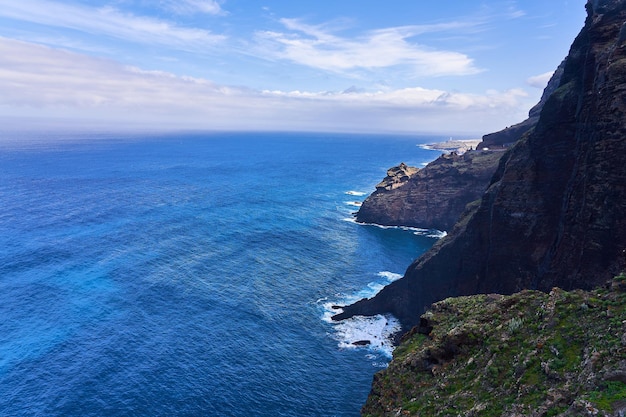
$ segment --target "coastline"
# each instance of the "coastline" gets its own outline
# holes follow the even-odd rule
[[[417,145],[421,148],[428,150],[437,150],[442,151],[445,153],[450,153],[454,152],[460,155],[472,149],[476,149],[478,144],[482,142],[482,139],[477,139],[455,140],[450,139],[446,141],[434,143]]]

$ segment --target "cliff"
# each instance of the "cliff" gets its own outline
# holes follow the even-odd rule
[[[364,201],[356,215],[356,221],[362,223],[371,223],[389,226],[406,226],[449,231],[465,210],[466,205],[480,198],[488,187],[490,180],[495,172],[503,150],[514,143],[533,128],[539,119],[539,114],[548,98],[557,88],[562,76],[565,60],[554,73],[544,91],[540,102],[530,110],[528,119],[520,123],[497,132],[485,135],[475,151],[470,150],[460,155],[454,152],[444,154],[420,170],[402,164],[389,170],[385,179],[376,186],[376,190]]]
[[[401,164],[395,167],[390,168],[387,172],[387,176],[378,184],[376,186],[377,191],[392,191],[399,188],[404,185],[408,182],[412,175],[416,174],[420,170],[414,167],[410,167],[403,163]]]
[[[523,289],[549,290],[554,287],[590,289],[602,283],[620,271],[624,265],[622,253],[626,247],[626,167],[624,160],[626,149],[626,25],[626,0],[590,0],[586,6],[588,13],[585,25],[575,40],[566,59],[558,88],[550,95],[542,109],[536,126],[505,153],[484,195],[469,207],[448,236],[408,267],[403,278],[387,286],[375,298],[362,300],[346,308],[334,319],[391,312],[408,328],[418,323],[425,306],[447,297],[492,292],[510,294]]]
[[[624,332],[626,320],[626,274],[617,277],[611,286],[589,292],[577,290],[568,293],[555,287],[549,294],[528,290],[509,296],[491,294],[447,299],[434,304],[421,319],[421,324],[405,336],[388,368],[375,375],[372,390],[362,411],[364,416],[500,416],[504,417],[523,416],[623,416],[626,411],[626,338]]]
[[[469,151],[460,156],[455,153],[444,154],[423,168],[415,171],[409,176],[403,176],[403,182],[389,174],[398,168],[392,168],[385,179],[377,187],[376,191],[366,198],[356,215],[356,221],[364,223],[372,223],[390,226],[405,226],[444,230],[450,230],[468,203],[477,199],[484,193],[502,155],[502,152],[478,151]],[[387,185],[391,180],[395,187]]]

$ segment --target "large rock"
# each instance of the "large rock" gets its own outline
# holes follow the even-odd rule
[[[406,174],[406,169],[400,169],[404,164],[388,171],[388,176],[377,187],[376,191],[365,200],[357,213],[356,220],[363,223],[372,223],[390,226],[405,226],[444,230],[450,230],[468,203],[481,197],[485,190],[503,152],[477,151],[470,151],[460,155],[453,153],[443,155],[420,170],[416,170],[409,176],[400,174],[401,180],[396,172]]]
[[[407,327],[417,324],[425,306],[449,296],[496,292],[509,294],[525,288],[548,291],[553,287],[589,289],[605,282],[624,266],[622,253],[626,244],[626,100],[626,0],[590,0],[586,6],[588,13],[585,25],[571,47],[558,88],[545,103],[536,127],[505,153],[487,191],[479,202],[472,206],[449,234],[408,268],[403,278],[384,288],[377,296],[346,307],[338,319],[360,314],[392,313]]]
[[[416,174],[420,170],[417,168],[408,166],[404,163],[402,163],[395,167],[390,168],[387,172],[387,176],[378,184],[376,186],[377,191],[391,191],[399,188],[407,183],[412,175]]]

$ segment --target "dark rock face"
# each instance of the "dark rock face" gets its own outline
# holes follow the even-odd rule
[[[488,134],[483,136],[482,141],[478,146],[478,149],[503,149],[508,147],[515,143],[521,136],[532,129],[536,124],[538,120],[538,117],[529,117],[529,118],[520,123],[508,127],[500,131]]]
[[[472,205],[448,235],[408,268],[403,278],[389,285],[372,299],[360,301],[346,308],[336,319],[362,314],[392,313],[407,327],[417,324],[425,306],[450,296],[495,292],[509,294],[522,289],[536,289],[548,291],[553,287],[590,289],[607,281],[624,266],[622,252],[626,247],[626,37],[626,0],[590,0],[587,5],[588,16],[584,27],[571,47],[558,88],[545,103],[536,127],[504,154],[489,187],[479,203]]]
[[[443,155],[420,170],[416,170],[408,177],[403,175],[404,181],[395,180],[398,176],[389,174],[393,171],[406,172],[400,167],[392,168],[383,182],[376,186],[377,190],[364,201],[357,214],[356,221],[364,223],[373,223],[390,226],[405,226],[444,230],[450,230],[468,203],[477,199],[483,194],[503,152],[471,151],[460,155],[454,153]]]
[[[402,164],[389,170],[385,179],[376,186],[376,191],[364,201],[356,216],[356,221],[363,223],[371,223],[389,226],[405,226],[444,230],[450,230],[464,210],[467,204],[479,199],[485,191],[502,155],[502,152],[535,127],[539,118],[539,114],[548,98],[558,87],[565,64],[565,59],[552,76],[542,95],[541,101],[529,111],[529,118],[522,122],[498,132],[485,135],[477,148],[485,152],[470,151],[460,155],[453,153],[443,155],[420,170]],[[487,149],[497,153],[487,153]]]

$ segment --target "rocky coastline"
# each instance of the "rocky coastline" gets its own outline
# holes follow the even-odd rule
[[[356,221],[360,223],[377,224],[387,226],[402,226],[447,231],[451,229],[469,203],[481,197],[487,187],[489,181],[496,169],[502,153],[501,151],[469,151],[460,155],[455,152],[445,153],[421,169],[408,167],[403,163],[389,170],[385,179],[376,186],[376,191],[366,198],[361,205],[356,215]]]
[[[509,294],[525,289],[548,291],[553,287],[591,289],[617,274],[625,266],[621,253],[626,247],[626,183],[626,166],[622,160],[626,150],[626,99],[626,38],[621,31],[626,15],[626,1],[597,0],[587,3],[588,17],[584,27],[574,42],[566,59],[558,87],[546,100],[536,124],[526,132],[502,156],[483,196],[466,205],[461,216],[446,236],[407,268],[403,278],[390,284],[372,299],[365,299],[346,307],[336,320],[358,315],[392,314],[400,320],[407,330],[417,323],[426,306],[445,297],[494,292]],[[406,184],[395,191],[408,189]]]
[[[404,175],[390,189],[378,188],[362,205],[356,220],[376,223],[450,229],[448,234],[408,267],[404,275],[374,296],[343,307],[334,321],[358,315],[392,314],[401,321],[405,335],[388,369],[376,375],[363,415],[372,416],[423,415],[506,416],[626,416],[626,275],[626,164],[622,163],[626,148],[626,0],[587,0],[587,21],[537,106],[526,121],[485,137],[476,151],[441,158],[411,174],[403,166]],[[486,150],[501,149],[491,174],[481,178],[483,188],[477,195],[455,203],[456,219],[447,223],[433,219],[422,200],[432,198],[436,175],[461,177],[459,159]]]
[[[443,142],[420,145],[425,149],[442,151],[442,155],[422,168],[408,167],[403,163],[388,170],[386,178],[376,186],[376,191],[367,197],[356,214],[356,221],[360,223],[375,224],[386,226],[399,226],[414,227],[449,231],[459,219],[469,205],[481,197],[486,190],[504,152],[523,136],[531,131],[538,122],[540,113],[549,96],[557,89],[563,73],[566,58],[559,66],[549,81],[539,102],[529,112],[528,118],[522,122],[499,131],[485,135],[481,139],[463,140],[448,140]]]
[[[482,142],[482,139],[478,139],[456,140],[450,139],[446,141],[427,144],[420,146],[424,149],[431,150],[435,150],[442,151],[446,153],[455,153],[459,155],[472,150],[476,149],[478,145]]]

